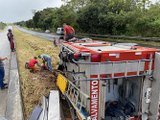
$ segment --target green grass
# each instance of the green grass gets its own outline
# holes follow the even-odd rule
[[[160,48],[160,40],[159,42],[151,41],[138,40],[134,40],[120,39],[106,38],[93,37],[89,37],[92,38],[94,40],[101,40],[111,42],[121,42],[125,43],[123,42],[128,43],[136,43],[143,46],[149,47],[153,47]],[[80,36],[82,38],[87,36]]]
[[[39,102],[41,98],[43,95],[47,95],[51,89],[56,89],[56,87],[54,83],[55,78],[54,75],[47,71],[45,71],[34,73],[30,73],[29,70],[24,67],[26,61],[27,61],[35,56],[37,56],[43,53],[49,54],[51,56],[52,60],[52,64],[54,68],[56,68],[58,64],[59,59],[58,56],[59,50],[58,48],[53,46],[53,43],[47,40],[40,38],[21,32],[15,28],[13,33],[16,41],[16,54],[17,52],[19,70],[20,74],[22,98],[24,107],[24,111],[25,119],[27,120],[33,109]],[[40,63],[43,61],[39,60]]]

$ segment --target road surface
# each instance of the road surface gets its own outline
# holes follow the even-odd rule
[[[59,38],[60,36],[61,35],[56,35],[45,33],[37,32],[25,29],[17,26],[18,29],[23,32],[34,35],[35,36],[44,38],[48,40],[52,41]]]
[[[8,89],[0,90],[0,120],[23,120],[22,103],[21,101],[20,90],[19,78],[18,69],[16,55],[16,53],[14,52],[11,53],[10,50],[9,42],[7,36],[7,28],[4,32],[0,32],[0,57],[8,57],[8,60],[4,62],[5,66],[5,83],[8,83]]]
[[[9,42],[6,35],[7,33],[6,29],[4,32],[0,32],[0,37],[1,35],[0,40],[0,57],[6,57],[7,55],[8,59],[8,60],[4,62],[5,66],[5,82],[8,83],[9,75],[9,65],[10,53]],[[0,90],[0,119],[5,116],[7,101],[7,96],[8,92],[7,90],[9,89],[4,89],[6,90]]]

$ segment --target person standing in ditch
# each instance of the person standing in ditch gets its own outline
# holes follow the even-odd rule
[[[8,88],[7,84],[4,83],[4,78],[5,74],[4,65],[3,61],[9,59],[6,57],[2,58],[4,57],[0,57],[0,88],[1,90],[7,88]]]
[[[13,30],[9,29],[8,30],[7,36],[10,43],[10,47],[12,53],[13,52],[15,51],[14,43],[14,39],[13,36],[12,31]]]
[[[52,70],[51,57],[49,55],[45,54],[40,54],[42,55],[37,56],[43,60],[43,65],[44,67],[46,63],[47,65],[47,69],[52,72]]]

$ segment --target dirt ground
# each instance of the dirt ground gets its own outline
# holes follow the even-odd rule
[[[58,47],[54,47],[52,42],[48,41],[44,39],[40,38],[24,33],[21,32],[15,28],[13,33],[16,41],[16,51],[18,59],[19,70],[20,74],[21,84],[22,98],[24,106],[24,111],[25,119],[29,119],[28,118],[32,111],[35,105],[36,106],[39,102],[40,100],[43,95],[47,95],[51,89],[56,89],[55,82],[54,84],[55,78],[53,74],[45,70],[41,71],[39,71],[36,73],[32,73],[27,69],[25,69],[25,62],[26,62],[30,59],[43,53],[50,55],[52,59],[52,64],[54,69],[56,69],[58,65],[59,61],[58,55],[59,51],[59,49]],[[41,64],[43,62],[39,59],[38,59]],[[39,69],[38,66],[37,69]]]

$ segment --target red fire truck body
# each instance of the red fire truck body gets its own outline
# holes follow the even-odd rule
[[[67,73],[67,78],[74,83],[75,86],[88,97],[84,98],[83,95],[79,95],[79,92],[75,93],[76,103],[74,100],[71,102],[75,104],[76,109],[80,115],[79,119],[88,119],[89,117],[93,120],[102,120],[100,119],[109,120],[127,120],[131,119],[136,120],[146,120],[150,117],[149,114],[151,102],[151,95],[152,83],[150,79],[154,79],[153,78],[155,55],[160,50],[153,48],[148,48],[129,43],[111,43],[100,41],[87,40],[83,39],[78,41],[72,42],[66,42],[62,43],[60,55],[61,62],[60,63],[63,69],[63,71]],[[153,118],[157,118],[157,114]],[[79,97],[76,98],[77,93]],[[155,108],[156,111],[158,108]],[[78,106],[81,105],[81,107]]]

